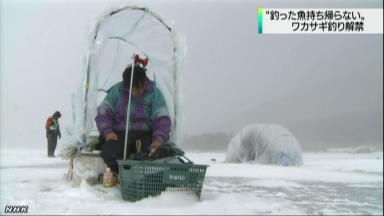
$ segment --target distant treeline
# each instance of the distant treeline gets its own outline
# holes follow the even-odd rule
[[[182,141],[182,148],[188,151],[226,151],[228,145],[231,139],[234,135],[235,134],[230,134],[223,132],[220,132],[216,133],[209,133],[198,135],[186,136]]]
[[[383,145],[381,141],[372,142],[355,139],[355,143],[349,139],[339,139],[327,137],[323,139],[315,138],[315,139],[307,137],[296,137],[300,144],[303,151],[324,151],[335,148],[356,148],[362,151],[370,151],[383,150]],[[208,133],[197,135],[192,135],[184,137],[181,144],[183,149],[187,151],[218,151],[225,152],[231,139],[235,136],[235,133],[218,132],[216,133]]]

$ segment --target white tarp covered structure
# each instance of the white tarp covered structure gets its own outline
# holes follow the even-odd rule
[[[240,132],[232,138],[227,149],[226,158],[226,162],[253,162],[265,164],[274,164],[288,166],[302,165],[303,163],[302,155],[300,146],[296,138],[285,128],[279,125],[267,124],[257,124],[248,126],[240,130]]]
[[[147,67],[147,75],[151,80],[155,80],[157,86],[163,94],[169,111],[172,124],[170,140],[179,144],[181,111],[180,106],[180,74],[182,65],[186,50],[181,37],[175,33],[173,23],[154,13],[146,7],[130,6],[120,6],[122,7],[107,10],[100,15],[96,20],[90,34],[89,45],[86,55],[83,80],[80,88],[73,98],[74,124],[71,143],[76,143],[77,146],[81,147],[86,145],[92,141],[91,137],[99,135],[95,123],[95,117],[97,113],[97,107],[106,95],[105,91],[118,82],[122,81],[122,74],[127,65],[131,64],[133,54],[138,54],[142,57],[146,56],[149,60]]]
[[[72,95],[72,104],[74,125],[69,137],[65,137],[65,143],[60,155],[65,159],[70,159],[70,169],[68,173],[69,178],[80,179],[88,179],[96,176],[106,168],[98,152],[86,147],[94,144],[99,134],[95,122],[97,107],[106,95],[106,91],[115,84],[122,81],[122,74],[125,68],[133,62],[133,54],[148,58],[147,73],[148,78],[155,81],[157,86],[163,94],[171,120],[171,128],[170,141],[179,144],[181,135],[181,113],[180,102],[181,72],[186,49],[182,35],[175,33],[173,22],[160,16],[145,7],[126,5],[118,7],[107,9],[96,19],[89,35],[89,44],[86,54],[81,85],[77,92]]]

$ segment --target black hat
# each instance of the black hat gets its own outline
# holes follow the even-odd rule
[[[53,115],[53,117],[60,118],[61,117],[61,113],[58,111],[56,111]]]
[[[132,85],[135,87],[142,87],[145,85],[146,79],[146,69],[138,65],[135,65],[134,68],[134,72]],[[122,76],[123,78],[123,83],[125,87],[129,88],[130,86],[131,79],[132,65],[128,65],[124,71]]]

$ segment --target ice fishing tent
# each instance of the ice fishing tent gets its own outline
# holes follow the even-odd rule
[[[110,9],[100,15],[91,31],[89,41],[89,46],[86,55],[84,71],[84,75],[81,86],[75,97],[73,102],[74,112],[74,129],[72,135],[74,141],[79,148],[86,146],[93,141],[98,134],[94,119],[97,113],[97,107],[106,95],[106,91],[113,85],[122,80],[122,74],[127,65],[131,64],[133,54],[137,54],[148,57],[149,61],[147,68],[147,75],[151,80],[155,80],[158,87],[164,95],[172,123],[171,134],[171,141],[178,143],[180,128],[180,118],[181,116],[179,103],[180,99],[180,73],[185,51],[184,43],[180,40],[180,36],[174,32],[173,24],[145,7],[129,6],[125,6],[115,9]]]
[[[288,166],[302,165],[303,161],[300,146],[296,138],[285,128],[279,125],[267,124],[257,124],[248,126],[240,130],[240,132],[232,138],[227,149],[226,158],[226,162],[248,162],[250,161],[265,164],[274,164]]]
[[[180,87],[182,63],[186,52],[182,35],[176,33],[172,22],[162,17],[145,7],[126,5],[120,7],[107,9],[99,15],[91,29],[89,37],[89,43],[86,53],[82,79],[79,89],[72,97],[72,104],[74,125],[70,136],[66,138],[65,144],[60,155],[65,159],[70,159],[69,177],[73,173],[83,179],[94,176],[101,171],[105,170],[105,165],[97,152],[92,150],[99,135],[95,122],[97,107],[105,97],[108,89],[118,82],[122,81],[122,74],[127,65],[132,64],[134,53],[148,58],[147,73],[148,78],[155,81],[157,86],[163,94],[165,99],[172,123],[171,128],[170,141],[179,144],[181,130]]]

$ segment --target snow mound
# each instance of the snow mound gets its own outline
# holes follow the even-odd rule
[[[245,162],[252,161],[264,164],[274,164],[286,166],[291,166],[302,165],[303,163],[302,155],[300,146],[297,140],[287,129],[280,125],[267,124],[258,124],[254,125],[251,125],[244,128],[236,135],[231,140],[227,149],[225,162]]]

